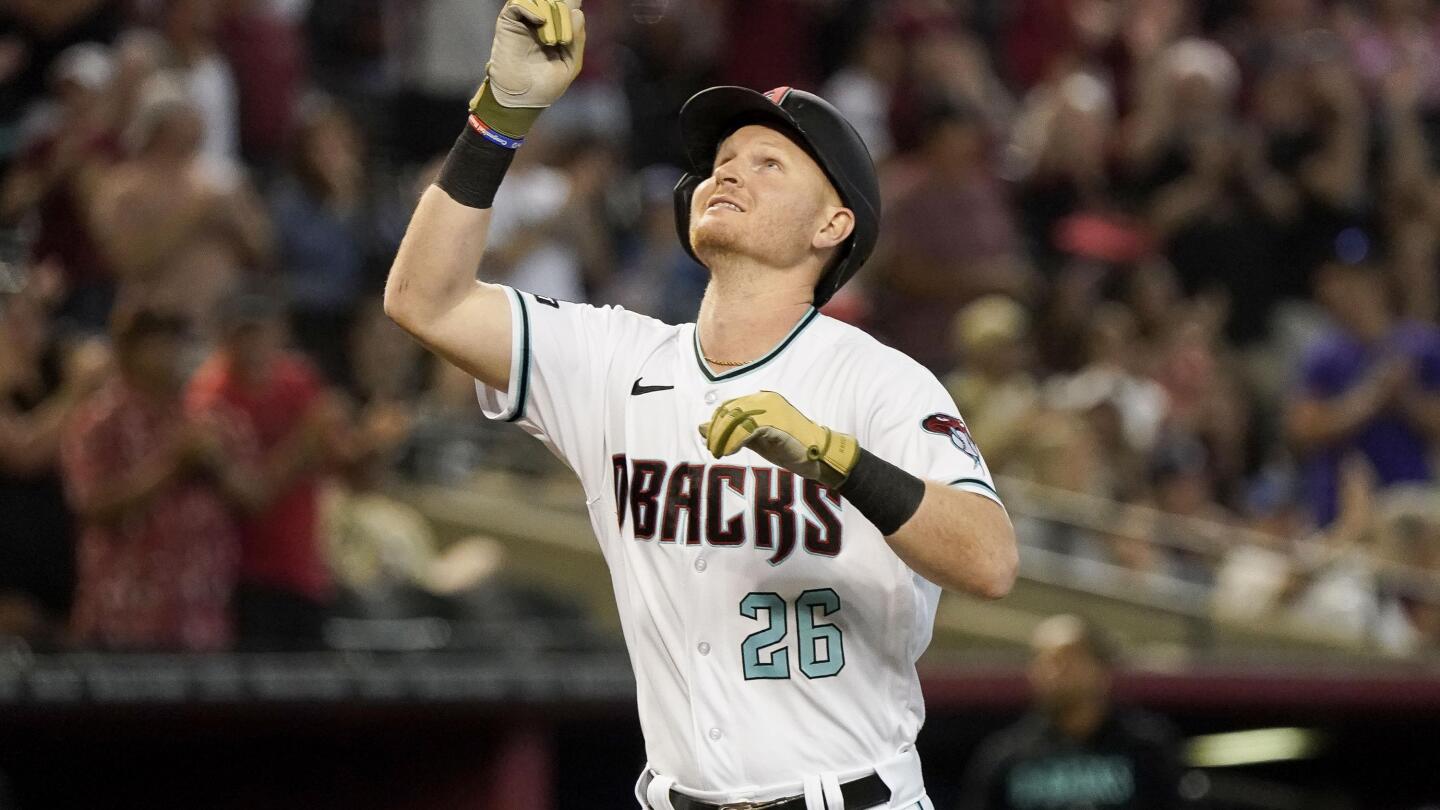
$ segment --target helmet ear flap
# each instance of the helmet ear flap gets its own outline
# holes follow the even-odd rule
[[[704,178],[693,174],[687,173],[681,177],[674,189],[675,220],[679,240],[689,256],[697,262],[701,262],[695,253],[690,241],[689,230],[689,222],[691,206],[694,193]]]

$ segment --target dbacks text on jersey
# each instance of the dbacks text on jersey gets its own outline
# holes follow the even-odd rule
[[[768,562],[778,566],[801,544],[806,552],[827,558],[839,555],[842,542],[841,497],[825,486],[774,466],[750,467],[722,464],[680,463],[672,465],[662,460],[630,459],[624,454],[613,455],[617,521],[622,530],[628,518],[632,523],[635,540],[737,548],[753,538],[754,548],[772,551]],[[747,507],[727,512],[724,494],[726,490],[745,501]]]

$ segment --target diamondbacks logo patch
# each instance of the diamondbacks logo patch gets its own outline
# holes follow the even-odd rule
[[[933,413],[922,420],[922,428],[928,432],[948,437],[955,446],[973,460],[977,466],[981,465],[981,457],[977,447],[969,432],[968,427],[960,417],[941,413]]]

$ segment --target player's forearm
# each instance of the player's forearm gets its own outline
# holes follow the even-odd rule
[[[984,598],[997,599],[1006,595],[1014,583],[1018,566],[1018,554],[1013,527],[1004,509],[984,496],[951,488],[935,482],[926,482],[924,498],[915,514],[898,530],[886,538],[893,550],[908,565],[927,579],[947,589],[964,591]]]
[[[460,303],[477,282],[476,274],[488,240],[491,212],[489,208],[473,208],[456,202],[441,188],[432,185],[424,192],[410,223],[387,279],[384,300],[386,314],[414,335],[422,333],[425,325]]]
[[[995,599],[1006,595],[1014,582],[1018,559],[1013,528],[1003,508],[987,498],[924,480],[859,446],[856,437],[815,424],[777,392],[764,391],[722,402],[709,422],[698,426],[711,454],[719,460],[746,446],[783,468],[831,488],[878,529],[902,560],[931,581],[944,587]],[[953,431],[965,427],[957,417],[947,417]]]

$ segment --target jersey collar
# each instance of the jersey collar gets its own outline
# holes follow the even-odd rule
[[[759,359],[719,374],[713,373],[704,359],[698,336],[698,322],[692,329],[694,355],[697,366],[706,379],[712,382],[726,381],[743,375],[759,368],[780,355],[815,318],[820,312],[812,306],[785,337],[771,350]]]

